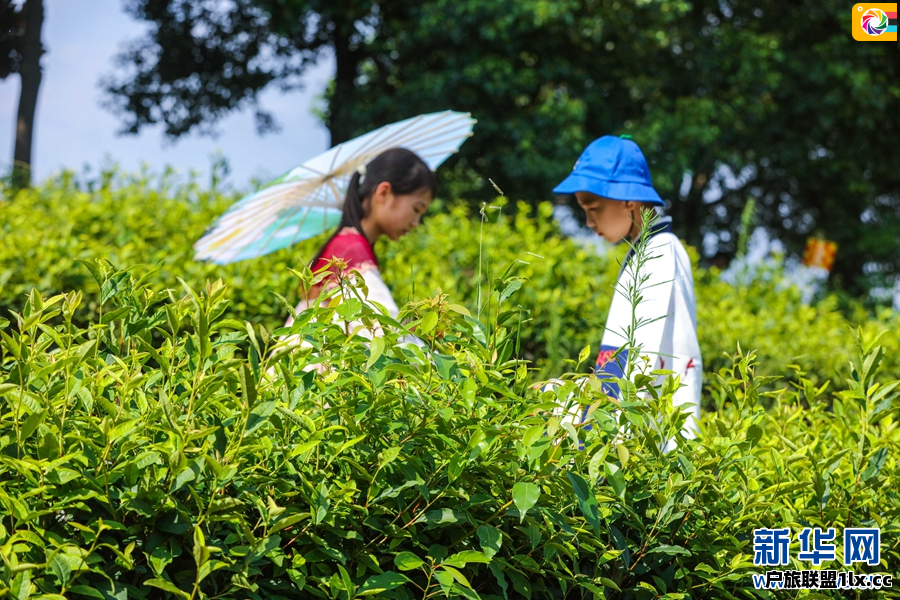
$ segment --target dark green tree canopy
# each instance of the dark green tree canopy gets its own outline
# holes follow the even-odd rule
[[[808,236],[817,232],[841,244],[835,271],[844,285],[858,291],[868,286],[862,265],[890,275],[900,264],[900,158],[891,148],[900,131],[900,68],[896,44],[857,43],[850,37],[851,11],[841,2],[805,2],[701,0],[632,3],[607,0],[498,2],[434,0],[415,13],[417,21],[396,26],[396,35],[382,40],[363,70],[360,130],[414,111],[434,110],[448,103],[479,116],[478,134],[464,148],[460,160],[499,183],[508,194],[530,198],[547,197],[552,186],[566,174],[585,143],[604,134],[631,134],[647,154],[658,190],[669,203],[680,235],[699,246],[705,233],[714,233],[725,250],[734,248],[741,211],[750,197],[758,198],[756,220],[799,253]]]
[[[481,201],[492,192],[483,182],[490,176],[510,196],[534,200],[551,198],[551,188],[568,172],[584,145],[603,134],[631,134],[647,155],[658,191],[668,200],[679,233],[695,246],[712,233],[724,251],[733,250],[741,211],[750,197],[757,198],[756,220],[798,253],[809,234],[820,234],[840,243],[835,271],[838,284],[857,292],[900,270],[900,159],[892,148],[900,130],[900,68],[896,44],[853,42],[850,6],[836,0],[806,0],[788,3],[777,0],[660,0],[636,2],[617,0],[425,0],[421,2],[233,0],[229,3],[207,1],[131,0],[134,13],[156,25],[123,59],[131,71],[109,89],[133,131],[147,123],[164,122],[170,136],[211,123],[225,112],[254,101],[258,91],[270,84],[295,85],[307,65],[328,50],[337,58],[336,78],[328,93],[327,121],[334,143],[413,114],[450,108],[471,111],[479,120],[475,136],[442,171],[447,191]]]
[[[130,2],[128,9],[133,15],[154,25],[147,37],[135,42],[117,58],[124,71],[122,77],[107,80],[105,84],[110,95],[109,104],[124,116],[126,132],[137,133],[145,124],[164,123],[166,135],[177,137],[195,128],[209,128],[227,112],[253,104],[257,93],[275,80],[289,76],[295,69],[295,48],[269,30],[267,15],[252,2],[233,2],[222,11],[222,3],[156,0]],[[258,110],[257,117],[259,128],[264,131],[274,125],[270,114]]]
[[[169,137],[177,137],[193,129],[209,132],[218,119],[233,110],[253,106],[256,110],[258,130],[264,132],[277,126],[273,116],[258,106],[257,97],[260,91],[273,83],[288,88],[301,85],[300,75],[327,50],[337,58],[336,97],[348,99],[346,105],[334,99],[325,116],[335,144],[347,139],[351,114],[344,114],[344,106],[351,107],[354,83],[367,39],[378,34],[379,18],[385,11],[370,1],[339,1],[319,0],[286,2],[275,0],[128,0],[127,10],[137,18],[152,24],[148,34],[135,42],[117,58],[119,73],[104,80],[109,107],[123,116],[126,133],[136,133],[146,125],[161,123]]]
[[[17,73],[22,61],[22,41],[24,30],[24,18],[21,11],[12,0],[0,0],[0,79],[4,79],[13,73]]]

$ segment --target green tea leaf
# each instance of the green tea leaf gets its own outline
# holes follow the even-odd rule
[[[470,311],[462,305],[456,304],[451,303],[446,306],[447,309],[458,314],[466,316],[471,317]]]
[[[624,499],[626,489],[626,485],[623,473],[618,465],[608,462],[606,462],[604,466],[606,476],[615,493],[622,499]]]
[[[600,534],[601,526],[599,518],[599,506],[590,486],[578,474],[571,472],[567,472],[567,476],[573,487],[582,514],[598,535]]]
[[[528,579],[512,569],[508,569],[503,572],[513,582],[513,587],[520,595],[528,600],[531,600],[532,596],[532,587]]]
[[[450,459],[448,466],[448,480],[451,482],[457,479],[462,473],[466,464],[466,457],[459,453],[455,453]]]
[[[476,532],[480,546],[485,556],[490,558],[496,555],[500,550],[502,543],[502,535],[500,531],[493,526],[482,525],[477,528]]]
[[[525,482],[518,482],[513,486],[512,493],[514,503],[519,511],[520,518],[520,522],[524,521],[525,515],[537,502],[540,495],[540,488],[536,484]]]
[[[51,570],[56,577],[61,586],[66,587],[71,576],[72,568],[66,556],[62,553],[55,553],[48,563]]]
[[[881,471],[886,463],[888,455],[888,450],[886,447],[882,447],[871,456],[865,469],[862,474],[862,481],[868,481],[877,476]]]
[[[47,412],[41,409],[40,411],[33,413],[26,418],[21,430],[21,438],[23,442],[28,439],[31,435],[45,419]]]
[[[600,577],[599,579],[600,583],[607,587],[615,590],[621,592],[620,587],[612,580],[606,577]]]
[[[428,312],[422,319],[416,331],[419,335],[426,335],[432,332],[437,324],[438,320],[438,315],[434,312]]]
[[[394,563],[397,568],[402,571],[406,571],[416,569],[425,564],[425,561],[421,559],[411,552],[405,551],[398,554],[394,557]]]
[[[186,600],[190,600],[191,596],[189,593],[179,588],[172,583],[158,578],[144,580],[143,584],[163,590],[173,594],[177,597]]]
[[[102,324],[107,324],[111,322],[119,319],[130,313],[132,311],[132,307],[128,306],[124,306],[103,314],[101,321]]]
[[[401,586],[410,581],[407,577],[401,574],[390,571],[387,571],[381,574],[370,576],[357,591],[357,596],[366,596],[386,592]]]
[[[83,585],[76,585],[69,588],[70,591],[77,594],[93,598],[100,600],[106,600],[106,596],[105,596],[94,588],[89,586]]]
[[[99,267],[94,261],[90,261],[81,259],[75,259],[75,262],[85,267],[90,273],[96,282],[98,286],[102,286],[105,279]]]
[[[244,433],[245,436],[249,435],[264,425],[275,411],[277,402],[273,401],[266,401],[260,403],[251,410]]]
[[[380,337],[374,337],[370,343],[370,351],[368,360],[367,360],[364,368],[367,370],[380,358],[384,350],[384,340]]]
[[[388,464],[392,462],[399,456],[401,449],[398,445],[384,450],[381,454],[381,458],[379,468],[381,468]]]
[[[445,565],[440,566],[440,569],[450,573],[454,581],[462,585],[467,588],[471,589],[472,587],[470,583],[466,577],[459,571],[455,568],[451,566]]]
[[[113,298],[130,290],[131,275],[126,271],[114,272],[108,279],[103,282],[101,290],[101,302],[104,303]]]
[[[177,491],[189,482],[194,481],[201,472],[203,467],[202,458],[189,463],[186,468],[182,469],[177,475],[174,482],[173,491]]]
[[[501,304],[515,292],[522,287],[522,281],[518,280],[513,280],[508,283],[503,290],[500,296],[499,301]]]
[[[648,551],[648,553],[658,553],[670,555],[676,555],[691,556],[691,552],[684,548],[679,546],[670,545],[662,544]]]
[[[449,597],[451,591],[455,582],[455,579],[452,573],[446,570],[436,570],[433,575],[438,582],[445,597]]]
[[[627,448],[624,444],[619,444],[616,448],[617,455],[621,465],[623,469],[626,466],[630,458],[630,454]]]
[[[9,583],[9,593],[14,600],[27,600],[30,596],[32,592],[31,574],[31,570],[23,570],[16,574]]]
[[[467,550],[455,554],[444,560],[443,565],[447,565],[460,568],[464,567],[469,563],[479,563],[486,564],[491,562],[491,559],[483,553],[472,550]]]
[[[428,511],[416,521],[440,526],[451,525],[465,521],[465,514],[445,507],[444,509]]]
[[[596,484],[600,477],[600,466],[606,458],[609,450],[609,445],[603,446],[592,455],[588,465],[589,477],[592,484]]]
[[[586,361],[590,355],[590,344],[581,350],[579,354],[577,363],[580,364],[584,363],[585,359]]]

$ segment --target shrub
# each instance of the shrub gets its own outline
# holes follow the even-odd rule
[[[76,262],[80,259],[102,258],[123,266],[142,264],[160,267],[150,278],[157,290],[174,284],[179,277],[201,289],[207,278],[226,277],[233,295],[229,313],[245,315],[272,328],[284,321],[284,311],[270,291],[287,292],[296,281],[286,268],[294,265],[288,252],[223,268],[193,261],[192,245],[236,197],[201,190],[194,181],[178,186],[166,176],[155,179],[120,176],[111,173],[104,178],[102,186],[88,190],[81,190],[70,173],[36,188],[21,191],[10,201],[4,202],[0,216],[0,315],[21,304],[33,287],[47,295],[75,289],[85,291],[88,304],[75,318],[79,326],[97,319],[99,304],[96,300],[97,285],[88,271]],[[299,253],[309,249],[308,245],[298,248]]]
[[[715,414],[708,416],[703,442],[680,440],[677,452],[661,453],[659,447],[679,431],[684,418],[671,408],[674,379],[655,389],[652,374],[618,382],[627,393],[620,404],[599,393],[596,378],[583,385],[576,369],[554,393],[536,390],[525,363],[515,357],[516,328],[485,324],[442,295],[408,304],[400,315],[428,344],[427,351],[398,343],[407,328],[352,298],[302,312],[291,328],[268,329],[228,318],[228,292],[218,280],[199,291],[155,290],[145,282],[153,273],[97,261],[84,264],[97,282],[96,323],[76,325],[85,298],[79,290],[48,298],[33,290],[12,323],[0,322],[0,549],[3,591],[11,597],[176,598],[419,598],[734,598],[751,594],[752,529],[764,526],[882,526],[884,569],[896,572],[897,461],[888,451],[900,441],[895,422],[898,383],[873,383],[884,350],[865,343],[846,390],[834,396],[832,412],[818,399],[826,392],[798,373],[798,383],[771,390],[772,378],[757,375],[754,356],[739,354],[711,380]],[[547,412],[569,394],[592,407],[590,428],[562,422]],[[333,315],[383,324],[386,336],[370,344],[331,321]],[[308,346],[290,353],[276,340],[291,333],[303,337]],[[764,394],[774,403],[768,412],[759,403]],[[514,279],[498,284],[497,299]]]
[[[560,236],[551,218],[552,206],[544,203],[533,212],[521,204],[514,217],[504,217],[499,210],[489,210],[475,221],[464,206],[429,217],[427,225],[385,251],[386,277],[400,300],[444,290],[474,311],[478,308],[478,265],[483,264],[482,281],[486,272],[511,273],[526,281],[514,298],[526,319],[521,326],[523,357],[534,361],[544,377],[562,371],[565,359],[574,357],[583,346],[599,344],[625,247],[616,248],[609,256],[601,257]],[[812,306],[803,303],[798,289],[783,285],[777,273],[742,286],[733,286],[719,279],[719,270],[698,268],[698,254],[689,247],[693,262],[698,311],[698,334],[707,374],[730,366],[735,347],[753,349],[763,372],[783,374],[796,381],[794,365],[802,366],[808,378],[820,385],[829,380],[839,385],[849,373],[848,365],[855,353],[853,344],[846,341],[858,327],[868,342],[883,330],[900,330],[900,316],[885,308],[874,319],[861,311],[849,318],[839,312],[836,297],[828,296]],[[886,373],[900,375],[900,338],[894,336],[884,340]]]
[[[287,314],[275,293],[296,302],[297,280],[289,271],[309,259],[322,239],[310,240],[271,255],[222,267],[193,261],[192,245],[236,197],[202,189],[193,181],[177,186],[170,177],[131,177],[110,173],[92,189],[81,189],[68,174],[20,194],[0,209],[0,317],[21,304],[33,288],[48,296],[75,289],[84,291],[87,305],[73,317],[80,327],[98,319],[97,284],[77,259],[105,258],[120,266],[143,264],[160,267],[146,280],[156,291],[175,285],[178,277],[199,290],[207,279],[222,279],[229,287],[231,301],[225,309],[224,317],[250,321],[271,330],[283,324]],[[399,302],[434,295],[441,290],[485,320],[497,317],[496,306],[488,307],[485,300],[493,278],[505,272],[519,278],[511,309],[519,323],[521,357],[533,361],[543,377],[558,374],[585,345],[598,344],[612,295],[612,287],[625,247],[603,258],[559,235],[547,203],[533,211],[522,204],[512,217],[508,208],[486,207],[483,215],[473,215],[463,206],[430,213],[424,226],[399,242],[379,247],[384,275]],[[695,262],[700,344],[707,373],[729,366],[736,344],[754,350],[763,371],[796,378],[796,364],[818,385],[830,380],[840,386],[854,352],[846,337],[859,326],[866,341],[883,329],[900,330],[900,317],[886,309],[874,318],[864,313],[844,317],[832,295],[812,306],[803,304],[796,290],[780,287],[777,277],[736,288],[719,280],[717,272],[698,268]],[[884,338],[886,373],[900,374],[900,337]]]

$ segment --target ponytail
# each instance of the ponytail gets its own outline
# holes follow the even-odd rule
[[[383,152],[373,159],[365,167],[363,176],[358,170],[352,175],[344,200],[341,220],[336,230],[320,248],[310,264],[311,270],[315,268],[329,244],[344,228],[351,227],[362,233],[362,220],[368,215],[363,202],[371,197],[377,187],[383,182],[390,183],[393,194],[408,194],[427,189],[434,197],[436,189],[436,179],[434,174],[425,162],[415,153],[403,148],[393,148]]]

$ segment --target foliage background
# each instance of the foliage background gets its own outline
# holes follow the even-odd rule
[[[578,365],[561,357],[589,359],[577,346],[603,316],[608,279],[617,267],[554,235],[546,205],[504,221],[495,210],[482,223],[461,206],[440,214],[402,244],[381,249],[386,269],[398,281],[410,267],[417,287],[394,291],[414,298],[402,315],[427,343],[433,359],[399,343],[400,325],[384,319],[387,337],[368,345],[331,322],[331,317],[374,319],[371,311],[353,300],[304,313],[290,329],[276,329],[285,311],[269,292],[283,292],[299,282],[285,271],[314,245],[224,269],[190,262],[190,244],[228,197],[155,179],[117,180],[113,176],[91,191],[81,191],[67,178],[21,194],[3,211],[2,315],[0,323],[0,592],[14,598],[138,598],[397,598],[735,598],[751,596],[752,528],[880,526],[882,563],[866,571],[895,573],[900,562],[897,522],[898,460],[896,338],[877,346],[872,333],[897,321],[858,317],[865,329],[855,350],[848,320],[827,303],[807,308],[774,280],[735,290],[698,270],[702,311],[721,322],[703,321],[707,383],[703,442],[680,440],[677,452],[661,453],[660,446],[679,431],[684,419],[672,410],[673,380],[654,390],[653,377],[634,373],[621,403],[613,404],[592,385],[576,386]],[[593,408],[591,429],[560,422],[548,412],[571,395]],[[540,377],[515,355],[520,345],[544,368],[569,381],[551,393],[535,389]],[[753,358],[716,345],[749,338],[762,347],[770,377]],[[804,328],[854,363],[848,370],[801,337]],[[301,334],[310,346],[286,354],[273,347],[278,335]],[[810,369],[810,377],[789,369],[794,359]],[[54,286],[78,289],[50,297]],[[520,305],[532,320],[517,324]],[[317,361],[340,369],[309,370]],[[96,256],[132,267],[118,269]],[[808,568],[794,556],[791,567]]]
[[[274,329],[284,323],[287,313],[274,293],[296,302],[297,278],[287,269],[297,268],[312,256],[321,240],[312,240],[259,259],[223,266],[193,262],[192,244],[236,196],[205,188],[197,182],[179,181],[173,174],[134,176],[108,171],[102,180],[79,186],[71,173],[35,189],[23,191],[0,212],[0,315],[6,316],[35,287],[46,295],[74,289],[86,291],[87,310],[75,319],[83,325],[96,316],[99,309],[89,292],[97,286],[88,272],[74,261],[102,257],[117,265],[161,265],[150,281],[158,289],[174,286],[179,277],[198,289],[208,280],[223,279],[231,291],[226,315]],[[384,276],[399,303],[444,291],[477,314],[481,297],[484,312],[489,278],[507,272],[524,280],[515,300],[521,309],[522,357],[532,361],[543,376],[558,372],[586,345],[599,343],[623,247],[603,258],[557,233],[548,203],[531,210],[523,204],[515,214],[502,198],[484,211],[484,216],[462,204],[437,207],[426,217],[426,224],[399,242],[376,247]],[[728,363],[737,346],[755,350],[764,372],[789,375],[789,365],[799,365],[814,382],[845,378],[853,350],[845,340],[852,330],[860,326],[869,340],[880,330],[900,327],[900,317],[886,308],[874,313],[841,296],[827,295],[812,305],[802,304],[798,290],[784,286],[776,272],[764,273],[751,285],[734,287],[720,280],[717,271],[698,268],[693,250],[700,341],[706,370],[713,372]],[[900,362],[900,340],[891,335],[887,340],[887,365],[895,369]]]
[[[260,130],[271,127],[276,118],[257,105],[257,93],[271,85],[298,86],[307,67],[325,55],[333,56],[337,67],[321,113],[335,144],[387,123],[422,113],[449,109],[469,111],[480,121],[475,135],[440,173],[450,197],[468,199],[475,210],[492,192],[483,184],[490,176],[509,196],[536,204],[547,199],[589,141],[606,134],[631,134],[647,155],[656,187],[668,202],[677,233],[697,249],[708,234],[721,252],[734,254],[741,212],[750,197],[757,199],[757,221],[796,255],[810,235],[820,235],[840,243],[831,284],[856,296],[895,278],[900,269],[897,229],[900,222],[900,166],[892,145],[900,132],[900,75],[895,43],[856,43],[851,37],[852,6],[840,0],[518,0],[333,0],[235,0],[226,11],[217,0],[129,0],[130,11],[148,26],[147,34],[122,53],[117,71],[106,82],[109,103],[132,133],[159,122],[173,138],[192,130],[209,130],[229,111],[250,106],[260,111]]]

